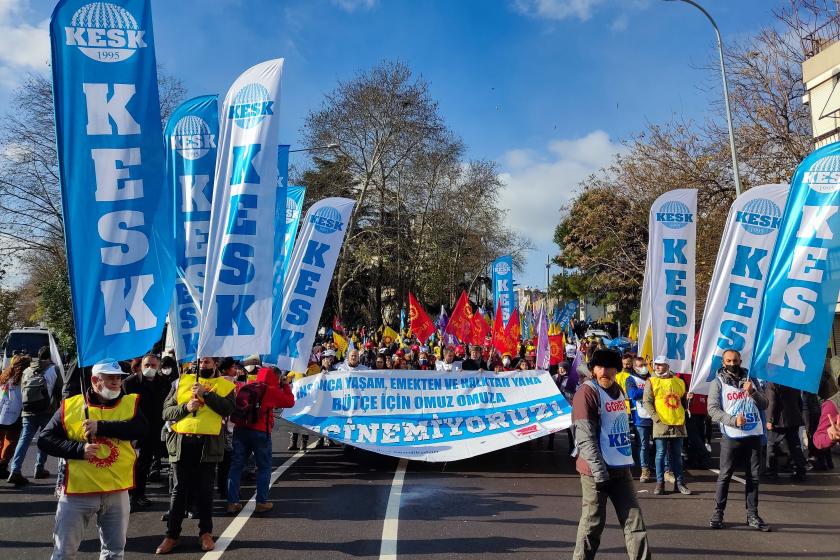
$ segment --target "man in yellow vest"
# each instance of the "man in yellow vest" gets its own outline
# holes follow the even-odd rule
[[[123,372],[118,363],[110,359],[92,366],[91,387],[84,393],[67,398],[42,432],[38,442],[39,450],[63,459],[58,476],[57,491],[59,498],[55,520],[53,560],[75,557],[83,537],[87,522],[95,513],[100,537],[102,559],[123,559],[130,511],[128,490],[135,488],[134,469],[136,454],[131,444],[131,440],[142,440],[146,435],[148,424],[138,407],[138,394],[126,395],[122,393]]]
[[[156,554],[168,554],[178,545],[188,497],[197,505],[199,517],[199,539],[203,551],[214,550],[212,515],[214,475],[217,463],[221,462],[224,456],[225,440],[223,419],[231,414],[235,407],[235,384],[219,375],[216,358],[203,356],[199,361],[199,373],[185,373],[175,382],[164,404],[163,417],[170,425],[171,431],[167,433],[167,448],[174,475],[167,525],[166,537],[156,550]]]
[[[643,405],[653,421],[653,436],[656,448],[655,462],[657,482],[653,494],[658,495],[664,494],[665,456],[669,457],[671,469],[675,477],[674,491],[686,495],[692,494],[684,483],[682,464],[682,443],[687,434],[685,425],[686,413],[686,390],[685,383],[671,372],[668,359],[664,356],[658,356],[654,361],[654,373],[644,390]]]

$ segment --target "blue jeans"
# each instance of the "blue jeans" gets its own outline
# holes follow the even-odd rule
[[[256,487],[256,503],[264,503],[268,501],[269,484],[271,476],[272,443],[270,434],[262,431],[236,427],[233,434],[233,450],[228,478],[227,500],[229,504],[239,503],[240,499],[240,480],[242,471],[249,456],[253,452],[257,468]]]
[[[21,434],[19,439],[11,462],[11,466],[10,470],[13,472],[22,470],[23,464],[30,445],[36,434],[46,426],[52,416],[45,413],[33,416],[23,416]],[[36,469],[43,468],[46,463],[48,455],[38,448],[36,456]]]
[[[635,440],[638,447],[639,461],[641,468],[650,468],[649,457],[649,450],[652,437],[652,425],[640,425],[636,424],[636,429],[639,437]]]
[[[655,438],[656,450],[656,472],[657,482],[664,482],[664,474],[666,470],[666,463],[670,461],[670,466],[677,482],[683,483],[682,462],[682,448],[683,438]]]

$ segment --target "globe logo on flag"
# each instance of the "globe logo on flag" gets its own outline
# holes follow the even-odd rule
[[[297,202],[291,198],[287,198],[286,205],[286,223],[287,225],[298,219],[300,212]]]
[[[495,274],[502,276],[507,275],[510,271],[510,267],[508,263],[504,261],[495,264],[494,268]]]
[[[83,54],[95,61],[109,63],[120,62],[131,58],[139,48],[143,48],[147,46],[144,40],[144,34],[133,15],[122,7],[109,2],[92,2],[78,9],[71,18],[70,25],[65,27],[65,43],[69,46],[76,46]]]
[[[339,231],[343,228],[342,217],[339,211],[332,207],[327,206],[318,210],[311,216],[310,221],[318,232],[325,234],[330,234]]]
[[[274,115],[272,108],[273,102],[266,87],[259,83],[253,83],[245,86],[236,93],[229,108],[228,118],[233,119],[235,124],[241,128],[247,129],[258,125],[268,116]]]
[[[749,233],[756,235],[766,235],[779,228],[781,217],[781,210],[773,201],[766,199],[754,199],[747,203],[742,210],[736,213],[736,221]]]
[[[216,147],[214,135],[211,134],[209,126],[204,120],[196,116],[189,115],[180,119],[175,125],[171,139],[171,146],[184,158],[188,160],[197,160],[207,154],[210,149]]]
[[[807,171],[803,173],[802,181],[812,189],[820,193],[826,194],[833,193],[840,189],[840,156],[830,155],[820,159]]]
[[[693,215],[684,203],[677,201],[668,201],[662,205],[658,212],[655,213],[656,220],[669,229],[681,229],[685,227],[693,221]]]
[[[733,416],[737,416],[738,414],[743,413],[746,421],[744,425],[739,428],[745,431],[752,431],[758,424],[760,417],[752,400],[744,397],[739,399],[734,408]]]

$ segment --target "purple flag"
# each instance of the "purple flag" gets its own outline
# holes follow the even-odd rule
[[[548,332],[548,321],[544,305],[540,310],[538,329],[538,339],[536,353],[536,369],[548,371],[550,364],[550,344]]]
[[[576,353],[571,367],[571,371],[568,374],[567,387],[577,387],[581,374],[581,368],[585,377],[588,370],[583,361],[583,352],[576,348]]]

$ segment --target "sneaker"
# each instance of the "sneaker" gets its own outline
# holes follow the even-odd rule
[[[131,504],[132,508],[144,508],[149,507],[153,502],[144,496],[136,496],[131,499]]]
[[[258,502],[255,506],[255,510],[253,510],[257,513],[264,513],[272,510],[274,506],[273,503],[269,502],[260,503]]]
[[[22,475],[20,471],[13,471],[7,479],[7,482],[12,484],[17,487],[25,485],[29,483],[29,480]]]
[[[676,482],[675,474],[671,471],[666,471],[664,475],[664,478],[665,482],[672,483],[672,484]]]
[[[765,523],[757,514],[753,514],[747,516],[747,525],[755,529],[759,530],[763,532],[770,532],[771,530],[770,526]]]
[[[243,508],[242,503],[228,503],[226,507],[226,513],[232,515],[238,514]]]
[[[709,526],[713,529],[720,529],[724,528],[723,519],[724,514],[722,510],[716,509],[713,514],[709,522]]]
[[[664,487],[664,483],[662,482],[657,482],[653,492],[654,495],[663,495],[665,492]]]
[[[37,479],[45,479],[50,477],[51,475],[50,471],[42,467],[43,468],[37,468],[34,474],[34,478]]]
[[[639,480],[640,483],[645,483],[650,482],[651,478],[651,472],[649,468],[642,468],[641,470],[641,474]]]
[[[683,495],[691,495],[692,491],[681,481],[677,481],[675,484],[674,489],[675,493],[678,492]]]

